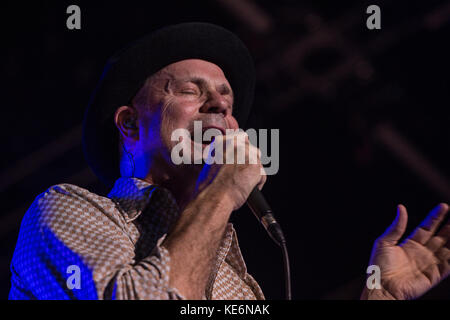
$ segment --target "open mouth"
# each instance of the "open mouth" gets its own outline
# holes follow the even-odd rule
[[[208,126],[202,129],[202,136],[205,137],[205,132],[209,130],[210,130],[208,138],[211,137],[208,142],[202,139],[202,142],[203,146],[206,146],[211,144],[215,136],[221,135],[225,135],[226,133],[225,129],[220,127],[212,126]]]
[[[204,126],[206,127],[202,127],[201,136],[201,137],[195,135],[195,132],[191,132],[191,139],[193,143],[200,143],[204,146],[210,145],[214,137],[220,135],[225,135],[226,133],[226,129],[221,127],[215,126]],[[207,132],[207,134],[205,137],[205,132]]]
[[[206,133],[204,132],[210,129],[215,129],[221,132],[222,135],[225,135],[226,134],[226,130],[223,128],[215,126],[209,126],[202,128],[202,134]]]

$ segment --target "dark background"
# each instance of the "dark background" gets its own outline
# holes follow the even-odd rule
[[[36,196],[55,183],[72,183],[102,194],[107,193],[86,165],[81,148],[81,124],[84,110],[108,57],[121,47],[157,28],[169,24],[191,21],[204,21],[219,24],[235,32],[248,46],[255,60],[258,76],[254,112],[249,123],[250,128],[280,128],[280,169],[278,174],[269,178],[264,190],[287,236],[292,268],[293,293],[294,299],[357,299],[365,282],[365,272],[373,242],[395,218],[397,203],[404,203],[409,210],[409,231],[439,202],[450,201],[449,53],[450,3],[446,1],[272,1],[216,0],[212,1],[64,1],[2,2],[1,35],[2,114],[1,129],[2,152],[0,175],[1,210],[0,219],[0,298],[7,299],[10,275],[9,265],[17,238],[21,218]],[[259,282],[268,299],[282,299],[284,287],[281,254],[246,207],[233,216],[249,271]],[[368,30],[366,9],[371,3],[381,6],[382,30]],[[72,3],[81,7],[81,30],[68,30],[66,9]],[[425,295],[425,299],[450,297],[450,279]]]

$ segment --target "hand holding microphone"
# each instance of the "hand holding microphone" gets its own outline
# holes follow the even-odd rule
[[[280,226],[276,220],[270,207],[260,190],[266,181],[266,176],[260,160],[260,151],[249,142],[248,135],[244,132],[240,132],[235,134],[216,137],[216,141],[220,138],[225,150],[224,161],[228,152],[233,152],[233,156],[235,161],[231,164],[226,164],[221,165],[214,178],[213,183],[219,183],[225,186],[224,191],[229,195],[230,201],[234,202],[234,210],[238,209],[246,202],[253,213],[262,224],[267,231],[269,235],[282,249],[285,274],[285,279],[286,299],[291,300],[290,268],[288,255],[285,238]],[[243,152],[245,149],[245,164],[240,164],[236,161],[238,152]],[[248,160],[255,156],[256,155],[256,164],[251,164]],[[231,144],[234,147],[230,150],[225,147]]]

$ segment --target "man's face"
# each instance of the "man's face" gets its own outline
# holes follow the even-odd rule
[[[222,70],[215,64],[200,59],[190,59],[174,63],[164,68],[150,78],[143,90],[148,90],[148,100],[145,106],[139,111],[139,132],[140,148],[151,157],[153,153],[157,153],[170,162],[170,153],[172,149],[178,142],[171,139],[172,132],[177,129],[185,129],[189,131],[193,140],[194,121],[202,121],[202,129],[217,128],[225,133],[225,129],[238,129],[238,123],[232,114],[233,94],[231,87]]]

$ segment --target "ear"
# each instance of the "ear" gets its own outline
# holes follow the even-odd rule
[[[137,139],[139,131],[138,124],[138,114],[136,110],[132,107],[128,106],[122,106],[116,110],[114,117],[115,124],[119,131],[123,139]]]

